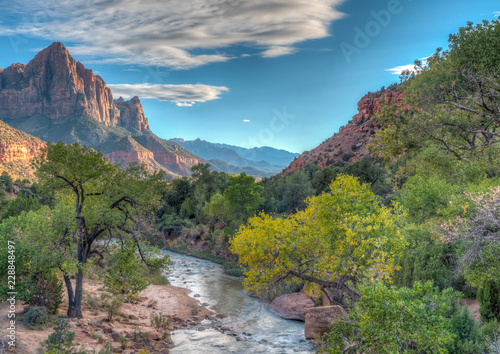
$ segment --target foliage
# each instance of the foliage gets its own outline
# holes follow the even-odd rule
[[[33,307],[28,310],[25,314],[24,317],[24,321],[27,325],[31,326],[35,326],[46,323],[48,321],[48,317],[47,310],[45,307],[37,306],[38,307]]]
[[[298,278],[306,281],[309,288],[326,287],[339,288],[351,298],[358,298],[352,284],[363,278],[380,279],[390,277],[395,269],[395,264],[406,244],[397,224],[403,213],[397,206],[390,208],[383,206],[372,192],[367,184],[361,184],[353,177],[341,175],[330,186],[331,192],[309,198],[305,210],[292,215],[287,218],[273,218],[265,214],[249,219],[247,225],[243,225],[231,243],[231,251],[240,256],[239,262],[248,267],[244,284],[251,290],[263,294],[272,287],[277,286],[288,278]]]
[[[103,306],[106,311],[106,316],[107,314],[106,320],[110,322],[112,321],[114,316],[120,314],[120,309],[124,302],[125,302],[125,298],[121,295],[111,296],[108,294],[104,293],[100,295],[103,302]]]
[[[454,250],[452,245],[444,242],[430,232],[429,227],[425,225],[410,224],[401,229],[409,245],[398,262],[399,267],[395,272],[393,277],[394,285],[401,286],[411,287],[413,283],[417,281],[424,282],[432,280],[441,290],[451,286],[455,273],[456,261],[454,255]]]
[[[490,22],[486,21],[476,26],[471,23],[449,37],[449,48],[446,52],[438,49],[436,53],[428,59],[425,66],[420,62],[416,62],[416,74],[407,72],[403,75],[405,98],[405,106],[385,106],[378,116],[379,123],[386,128],[377,132],[377,151],[387,158],[402,156],[410,157],[423,148],[433,145],[458,161],[483,161],[489,176],[494,175],[500,172],[498,158],[498,145],[500,141],[498,117],[500,113],[497,100],[500,92],[498,69],[500,65],[500,58],[494,48],[498,48],[500,41],[500,20]]]
[[[254,177],[248,176],[244,173],[238,175],[229,177],[229,185],[223,194],[231,220],[234,224],[238,225],[245,221],[249,217],[253,215],[263,206],[265,201],[262,195],[264,188],[256,183]]]
[[[467,353],[474,354],[472,353],[482,354],[484,347],[484,343],[483,336],[476,321],[471,317],[467,306],[464,306],[461,311],[458,301],[454,301],[453,304],[452,314],[450,318],[452,326],[452,332],[456,335],[454,343],[448,347],[450,353]]]
[[[158,332],[162,331],[164,332],[168,330],[168,328],[172,323],[172,318],[170,317],[165,316],[161,313],[151,313],[150,318],[150,320],[151,326],[155,328]]]
[[[63,272],[69,300],[68,317],[81,317],[81,304],[84,273],[90,258],[95,255],[101,255],[109,242],[95,242],[96,240],[111,239],[115,237],[125,238],[134,243],[141,258],[147,265],[154,269],[155,265],[148,261],[142,253],[144,244],[141,240],[150,232],[151,213],[157,205],[158,200],[157,196],[162,188],[163,173],[148,174],[144,166],[132,165],[124,169],[105,161],[101,154],[89,148],[83,147],[77,143],[68,146],[61,143],[49,144],[34,164],[38,167],[36,174],[43,185],[57,193],[58,200],[53,213],[59,217],[58,227],[51,230],[51,238],[45,237],[49,248],[60,253],[62,264],[57,265]],[[74,291],[68,278],[72,275],[76,275],[76,283]]]
[[[500,326],[498,321],[495,319],[491,321],[486,323],[485,323],[481,329],[481,331],[485,340],[485,346],[488,352],[497,354],[500,353]]]
[[[500,320],[500,282],[488,279],[478,288],[477,299],[480,305],[480,312],[481,318],[484,322],[488,322],[494,320]]]
[[[485,280],[492,280],[496,282],[500,282],[500,260],[498,256],[500,249],[500,187],[494,187],[485,192],[470,193],[466,193],[468,202],[463,204],[464,213],[458,215],[453,219],[443,223],[440,228],[444,234],[445,241],[455,243],[460,249],[460,269],[470,284],[477,287],[482,285]]]
[[[439,292],[430,281],[425,283],[417,282],[411,288],[386,286],[382,281],[360,286],[361,299],[350,312],[349,319],[332,327],[332,331],[325,336],[328,343],[328,353],[355,353],[359,348],[365,353],[393,353],[400,352],[419,353],[423,352],[442,353],[447,353],[447,347],[454,343],[455,337],[451,323],[445,316],[451,309],[451,300],[461,295],[449,289]]]
[[[55,354],[72,353],[73,351],[73,340],[75,336],[74,332],[69,331],[70,326],[68,321],[65,319],[58,319],[54,328],[54,333],[50,334],[45,344],[47,350],[45,353]]]
[[[129,297],[145,289],[151,282],[150,272],[148,267],[145,263],[141,261],[140,257],[137,252],[134,242],[129,240],[119,250],[114,253],[108,263],[104,283],[111,292],[115,294],[122,294]],[[155,269],[159,271],[167,270],[168,265],[172,264],[168,256],[164,255],[162,256],[152,248],[143,247],[143,254],[145,261]]]

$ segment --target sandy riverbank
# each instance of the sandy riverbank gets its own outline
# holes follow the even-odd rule
[[[153,353],[168,353],[168,348],[173,345],[169,335],[165,339],[151,326],[150,319],[151,313],[161,313],[166,316],[173,317],[173,322],[169,328],[170,332],[176,328],[196,326],[204,319],[217,320],[215,314],[201,305],[198,300],[188,296],[189,290],[169,285],[151,285],[139,294],[138,301],[123,304],[120,310],[124,315],[110,323],[105,320],[106,316],[103,310],[84,309],[82,320],[70,320],[71,331],[75,332],[74,342],[78,348],[98,353],[104,346],[104,342],[111,342],[117,352],[130,353],[138,352],[140,348],[146,346]],[[20,321],[16,321],[16,348],[14,352],[26,354],[43,353],[42,344],[53,331],[52,326],[41,330],[31,330]],[[8,325],[8,303],[1,303],[0,308],[0,338],[6,339]],[[102,292],[102,284],[86,282],[84,288],[90,296],[98,298]],[[139,342],[134,341],[134,329],[144,332],[145,339]],[[59,310],[58,315],[62,316],[66,314],[68,302],[64,301]],[[23,307],[22,303],[17,303],[16,310],[17,318],[23,314]],[[119,337],[128,338],[128,343],[122,349]],[[102,337],[101,343],[97,340]]]

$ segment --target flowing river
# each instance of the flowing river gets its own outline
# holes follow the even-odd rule
[[[206,354],[225,353],[315,353],[313,346],[309,341],[304,339],[304,322],[284,320],[267,309],[267,305],[256,298],[248,296],[240,278],[225,274],[223,267],[212,262],[167,251],[166,252],[174,262],[169,279],[172,285],[186,288],[192,291],[189,296],[195,297],[202,303],[208,303],[208,308],[217,313],[227,315],[217,326],[219,330],[213,327],[212,321],[205,320],[201,325],[206,327],[206,330],[200,331],[196,328],[174,330],[172,338],[175,343],[175,347],[171,349],[171,353],[202,353]]]

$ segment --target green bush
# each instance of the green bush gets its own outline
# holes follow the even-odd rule
[[[24,317],[24,321],[27,325],[32,326],[37,326],[46,323],[48,320],[47,310],[45,307],[37,306],[38,307],[33,307],[28,310],[25,314]]]
[[[45,344],[47,350],[45,353],[61,354],[72,353],[73,341],[76,333],[69,331],[70,326],[67,320],[63,319],[58,319],[54,328],[54,333],[50,334]]]
[[[449,348],[450,353],[477,354],[482,354],[484,347],[484,342],[482,334],[476,321],[471,317],[467,306],[464,306],[461,311],[458,301],[454,301],[452,313],[450,319],[452,326],[452,331],[456,336],[455,341]]]
[[[481,287],[479,287],[477,295],[477,299],[480,305],[480,312],[481,318],[484,322],[488,322],[494,319],[500,320],[500,283],[490,280],[486,280]]]

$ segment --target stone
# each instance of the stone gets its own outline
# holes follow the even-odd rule
[[[337,305],[329,306],[315,307],[306,309],[305,314],[305,338],[310,339],[314,338],[316,336],[320,336],[330,331],[330,326],[334,324],[347,317],[349,317],[347,313],[342,307]]]
[[[139,319],[136,315],[132,314],[131,314],[128,316],[130,320],[139,320]]]
[[[281,317],[285,319],[292,320],[299,320],[304,321],[305,317],[305,311],[307,308],[314,307],[315,305],[314,301],[309,297],[303,293],[292,293],[283,295],[273,300],[269,306],[269,309]]]
[[[146,333],[146,338],[151,340],[158,341],[162,339],[162,338],[161,334],[155,331],[150,331]]]
[[[206,327],[202,326],[201,325],[198,329],[198,331],[205,331],[206,329]]]

